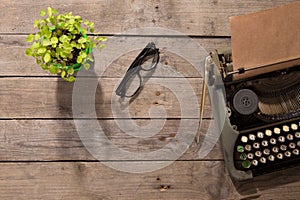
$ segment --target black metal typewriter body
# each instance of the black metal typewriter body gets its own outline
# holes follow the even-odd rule
[[[234,76],[230,49],[212,52],[210,55],[222,77],[226,94],[225,100],[226,110],[226,118],[221,137],[224,153],[225,164],[231,176],[238,180],[246,180],[262,174],[284,169],[300,164],[300,66],[293,66],[277,71],[261,74],[244,79],[234,80]],[[245,73],[242,69],[239,73]]]

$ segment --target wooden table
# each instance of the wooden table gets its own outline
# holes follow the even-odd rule
[[[0,7],[0,126],[0,199],[214,199],[247,199],[247,195],[260,199],[300,199],[300,178],[298,169],[291,174],[282,173],[269,175],[250,183],[238,184],[232,182],[225,170],[219,142],[205,158],[199,158],[200,145],[193,142],[188,150],[176,161],[162,169],[146,173],[127,173],[107,167],[104,162],[134,163],[138,164],[143,161],[133,160],[99,161],[90,154],[80,140],[74,124],[72,110],[72,93],[73,83],[68,83],[43,71],[35,64],[34,59],[25,56],[25,48],[29,46],[25,40],[27,34],[35,32],[32,21],[39,17],[39,11],[50,5],[62,12],[71,11],[95,23],[96,31],[109,36],[135,28],[152,27],[161,27],[178,31],[192,38],[208,51],[230,45],[230,34],[229,17],[261,10],[290,2],[294,0],[267,0],[263,1],[253,0],[246,1],[236,0],[221,1],[217,0],[167,0],[132,0],[128,1],[110,0],[67,0],[63,1],[1,0]],[[146,124],[150,121],[148,111],[150,106],[165,106],[168,116],[164,129],[150,139],[141,139],[127,136],[116,125],[110,110],[110,100],[113,88],[123,75],[136,52],[132,52],[117,59],[101,79],[96,97],[97,119],[113,143],[120,148],[134,152],[151,151],[164,146],[175,137],[180,117],[180,108],[174,95],[163,87],[146,85],[142,92],[130,106],[130,114],[136,124]],[[193,72],[186,61],[167,54],[162,54],[161,61],[184,74],[196,92],[198,98],[201,99],[201,76]],[[202,128],[197,134],[204,136],[211,119],[206,115]],[[252,192],[255,188],[259,189],[258,195]],[[210,106],[206,105],[206,113]],[[150,163],[155,161],[145,161]]]

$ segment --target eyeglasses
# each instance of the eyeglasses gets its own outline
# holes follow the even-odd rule
[[[123,97],[129,97],[129,98],[134,96],[138,93],[141,88],[142,84],[142,78],[140,72],[141,70],[146,71],[151,71],[156,68],[157,65],[159,61],[159,50],[155,45],[153,42],[151,42],[147,44],[147,45],[140,53],[135,59],[126,72],[124,77],[115,92],[118,96]]]

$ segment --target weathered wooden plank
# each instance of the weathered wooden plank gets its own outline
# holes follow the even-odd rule
[[[0,154],[0,161],[41,161],[72,160],[96,160],[86,149],[80,139],[73,120],[0,120],[0,145],[1,149]],[[110,141],[116,146],[121,149],[132,152],[146,153],[164,148],[167,143],[174,143],[174,139],[177,133],[180,120],[167,120],[161,130],[150,134],[154,135],[146,138],[140,138],[132,136],[130,132],[125,132],[120,129],[114,120],[98,120],[99,124]],[[204,120],[202,126],[196,135],[200,135],[200,144],[193,142],[188,149],[178,160],[195,160],[204,159],[198,153],[207,131],[210,120]],[[205,158],[206,159],[218,160],[223,159],[219,142]],[[150,123],[149,120],[135,120],[132,122],[141,125]],[[184,130],[189,130],[189,125],[183,125]],[[170,160],[167,157],[163,160]],[[151,123],[157,124],[155,121]]]
[[[73,84],[57,78],[0,78],[0,85],[1,89],[0,94],[0,118],[72,118],[72,100]],[[129,105],[129,109],[130,117],[135,118],[149,118],[149,109],[152,108],[160,109],[164,108],[166,112],[166,117],[171,118],[191,118],[195,117],[196,101],[201,106],[202,83],[202,79],[198,78],[191,78],[187,79],[177,78],[151,78],[144,86],[142,91]],[[96,109],[96,114],[98,118],[110,118],[114,117],[123,118],[129,118],[113,114],[111,106],[113,105],[121,109],[121,105],[118,101],[118,97],[114,93],[114,87],[121,80],[113,78],[103,78],[99,80],[99,84],[93,86],[97,87],[96,95],[88,84],[83,90],[80,96],[82,104],[76,107],[80,109],[90,105]],[[205,117],[211,117],[209,109],[210,109],[209,102],[207,99],[205,109]],[[153,115],[154,118],[162,118],[162,112]],[[195,93],[186,93],[185,91],[191,87]],[[93,78],[86,78],[83,82],[86,84]],[[180,113],[183,106],[185,109],[185,113]],[[171,89],[166,88],[166,86],[176,86]],[[179,100],[174,94],[181,96]],[[77,117],[87,117],[84,114]],[[114,103],[111,102],[113,99]]]
[[[52,74],[44,71],[35,63],[35,59],[33,57],[29,57],[25,55],[25,50],[30,44],[26,42],[26,36],[22,35],[2,35],[0,38],[0,51],[5,53],[0,54],[0,76],[47,76]],[[161,50],[160,57],[160,61],[161,65],[167,65],[171,67],[175,70],[182,74],[186,77],[197,77],[202,76],[198,73],[195,73],[195,70],[188,61],[181,57],[170,52],[171,49],[166,50],[158,46]],[[138,50],[136,50],[136,46],[130,42],[132,45],[132,51],[125,54],[120,57],[116,57],[114,62],[109,66],[105,66],[108,68],[102,76],[109,77],[122,77],[125,70],[129,67],[131,63],[138,54]],[[221,38],[193,38],[196,44],[198,44],[208,52],[214,49],[230,46],[230,38],[219,39]],[[131,37],[130,40],[143,40],[145,44],[149,41],[152,41],[153,38],[149,37]],[[125,40],[121,39],[118,44],[122,47]],[[108,46],[107,49],[113,49],[113,46]],[[187,52],[191,51],[193,50],[189,48]],[[160,70],[159,66],[157,70]]]
[[[1,11],[0,18],[0,33],[23,33],[34,32],[33,25],[34,19],[39,18],[39,11],[49,6],[57,8],[62,12],[68,12],[73,11],[73,14],[80,15],[84,18],[95,22],[96,31],[105,34],[113,34],[122,32],[133,28],[148,27],[162,27],[176,30],[188,35],[215,35],[226,36],[230,35],[229,16],[243,14],[261,10],[290,2],[293,2],[297,0],[284,0],[262,1],[252,0],[248,1],[234,0],[229,1],[207,0],[167,0],[169,1],[155,0],[123,1],[115,0],[89,0],[88,2],[83,0],[67,0],[63,2],[56,0],[34,2],[30,0],[19,1],[15,0],[2,0],[0,7]]]
[[[202,162],[193,161],[183,162],[178,161],[163,169],[149,173],[137,174],[126,173],[114,170],[100,163],[89,162],[39,163],[0,163],[1,170],[0,179],[0,194],[3,199],[209,199],[229,199],[234,200],[248,198],[239,194],[235,189],[229,177],[224,172],[223,162],[218,161]],[[294,175],[281,173],[277,176],[268,176],[264,183],[260,182],[256,182],[257,186],[260,190],[258,195],[255,194],[249,195],[261,199],[268,199],[279,200],[283,198],[288,199],[298,199],[300,194],[299,190],[300,184],[295,178],[299,179],[299,173],[295,173]],[[249,192],[253,189],[251,184],[246,190]],[[243,186],[247,186],[246,182]]]

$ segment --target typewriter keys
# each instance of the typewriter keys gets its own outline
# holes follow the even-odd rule
[[[271,138],[270,140],[270,144],[275,145],[276,143],[276,139],[275,138]]]
[[[251,162],[248,160],[244,161],[242,163],[243,168],[247,168],[246,169],[251,167]]]
[[[283,154],[287,157],[291,157],[291,152],[289,151],[287,151]]]
[[[267,136],[272,136],[272,131],[270,130],[266,130],[265,133]]]
[[[255,136],[254,134],[249,134],[249,139],[253,141],[254,141],[256,137]]]
[[[259,151],[256,151],[255,154],[256,157],[261,157],[262,155],[263,154]]]
[[[263,132],[257,132],[257,137],[261,139],[265,136],[264,135]]]
[[[285,125],[283,127],[283,131],[285,132],[289,132],[289,126]]]
[[[289,148],[293,149],[297,147],[296,146],[295,143],[290,143],[289,146]]]
[[[251,145],[247,144],[245,147],[246,152],[247,151],[251,151],[252,147]]]
[[[254,148],[257,149],[261,146],[260,145],[258,142],[255,142],[253,145]]]
[[[280,153],[278,154],[277,155],[278,160],[279,159],[283,159],[283,155],[284,154]]]
[[[252,160],[254,157],[253,153],[249,153],[247,156],[248,159]]]
[[[259,159],[260,163],[264,163],[262,164],[266,163],[267,159],[266,161],[266,158],[262,157]]]
[[[281,145],[280,148],[282,151],[286,151],[287,150],[287,146],[285,145]]]
[[[254,133],[250,132],[240,135],[236,145],[237,159],[240,161],[236,163],[237,168],[244,171],[251,170],[255,169],[255,171],[265,169],[269,169],[273,164],[275,168],[282,163],[283,164],[292,160],[299,162],[300,148],[300,135],[298,122],[293,122],[291,123],[282,125],[277,127],[271,128],[267,128],[259,130]]]
[[[297,130],[298,129],[298,125],[296,124],[291,124],[291,129],[293,130]]]
[[[276,128],[278,127],[274,128],[274,133],[276,134],[280,134],[281,132],[280,128]]]
[[[243,143],[247,143],[248,139],[246,136],[243,136],[242,135],[241,140]]]
[[[285,137],[283,136],[279,136],[278,141],[282,143],[285,142]]]
[[[273,147],[272,150],[274,153],[278,153],[279,152],[279,148],[277,147]]]
[[[254,160],[251,162],[253,166],[257,166],[258,165],[258,161],[256,160]]]
[[[299,150],[298,149],[294,149],[293,152],[294,155],[299,155]]]
[[[263,142],[262,140],[262,146],[264,146],[264,147],[268,146],[268,141],[264,140]]]
[[[269,155],[270,154],[270,150],[268,149],[264,149],[263,154],[265,155]]]
[[[292,134],[288,134],[287,137],[288,140],[293,140],[293,135]]]
[[[268,156],[268,158],[269,161],[274,161],[275,159],[276,158],[272,155]]]

